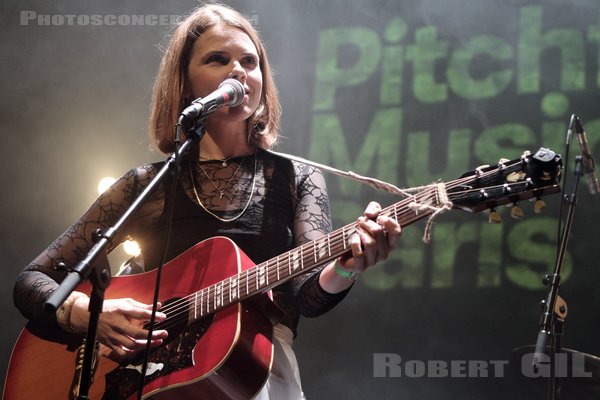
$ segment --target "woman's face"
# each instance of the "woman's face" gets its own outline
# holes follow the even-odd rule
[[[225,79],[232,78],[236,79],[242,83],[246,92],[242,103],[234,108],[223,107],[210,114],[210,118],[220,118],[230,121],[243,121],[249,118],[256,110],[260,102],[262,91],[262,72],[259,65],[258,51],[248,35],[240,29],[223,24],[210,27],[194,42],[188,67],[188,92],[185,96],[193,99],[204,97],[214,91]]]

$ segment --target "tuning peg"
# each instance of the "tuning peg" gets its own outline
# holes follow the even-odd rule
[[[481,165],[476,168],[475,171],[476,176],[479,177],[483,175],[485,173],[482,171],[490,166],[486,164],[487,165]]]
[[[511,217],[515,219],[522,219],[525,215],[523,209],[516,203],[514,203],[511,209]]]
[[[535,214],[539,214],[545,211],[546,207],[546,205],[544,201],[540,198],[538,197],[535,202],[534,205],[534,210]]]
[[[490,212],[488,221],[491,223],[498,224],[502,222],[501,214],[494,209],[491,209]]]

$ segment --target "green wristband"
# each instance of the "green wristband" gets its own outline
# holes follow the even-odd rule
[[[355,279],[359,272],[353,271],[352,272],[344,270],[340,265],[339,267],[337,260],[335,260],[334,263],[334,269],[337,275],[350,280]]]

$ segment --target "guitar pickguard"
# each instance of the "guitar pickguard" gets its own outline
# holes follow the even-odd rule
[[[169,329],[169,336],[172,340],[151,351],[146,372],[145,383],[150,382],[160,377],[168,375],[173,372],[193,366],[193,350],[200,339],[208,329],[213,319],[213,315],[200,319],[188,326],[184,321],[179,326]],[[102,400],[124,400],[138,392],[142,370],[142,359],[136,359],[122,364],[117,368],[106,374],[106,388]]]

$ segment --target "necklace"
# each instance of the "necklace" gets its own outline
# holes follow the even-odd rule
[[[222,199],[224,195],[225,192],[231,183],[234,177],[235,177],[241,166],[244,162],[246,158],[246,156],[245,156],[238,165],[238,166],[231,177],[227,182],[223,189],[219,189],[218,185],[211,179],[205,170],[202,166],[203,165],[198,164],[200,168],[206,177],[213,186],[219,193],[219,198]],[[228,165],[224,162],[223,163],[223,167],[224,166]]]
[[[200,198],[197,191],[194,177],[191,166],[191,162],[189,165],[190,176],[192,183],[192,187],[197,201],[201,208],[209,214],[220,221],[225,222],[230,222],[234,221],[238,219],[244,214],[248,207],[252,199],[253,194],[255,189],[257,168],[257,157],[255,152],[254,157],[254,171],[253,176],[252,187],[250,192],[248,201],[240,213],[232,218],[228,219],[222,218],[212,212],[205,207]]]
[[[215,161],[219,161],[220,162],[222,167],[227,167],[229,161],[236,157],[238,157],[234,155],[234,156],[228,158],[222,159],[215,159]],[[203,160],[210,160],[210,159],[202,157],[199,157]]]

